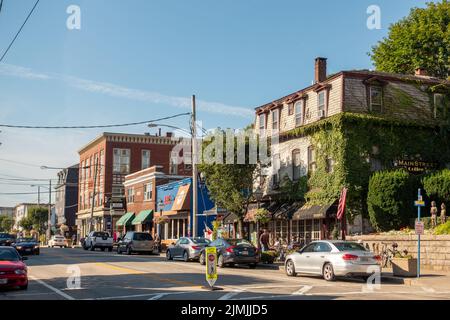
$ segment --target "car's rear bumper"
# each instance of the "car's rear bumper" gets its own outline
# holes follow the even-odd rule
[[[381,270],[380,265],[376,264],[355,264],[349,263],[344,265],[332,266],[334,267],[334,271],[336,276],[366,276],[371,275],[375,273],[381,273]]]
[[[250,257],[236,256],[224,256],[224,262],[226,263],[245,264],[249,264],[258,263],[259,261],[259,257],[257,256]]]
[[[97,243],[93,245],[95,246],[93,247],[98,248],[111,248],[113,247],[113,243]],[[136,251],[138,250],[137,248]]]
[[[25,248],[23,249],[16,249],[21,255],[34,254],[38,253],[40,249],[38,248]]]

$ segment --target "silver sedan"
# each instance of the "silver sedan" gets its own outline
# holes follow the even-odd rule
[[[380,263],[380,257],[366,250],[363,246],[358,243],[339,240],[334,241],[316,241],[312,242],[297,252],[288,255],[285,261],[285,271],[288,276],[296,276],[298,272],[301,274],[322,275],[325,280],[330,281],[334,281],[336,276],[346,276],[361,277],[366,280],[373,274],[381,272]]]

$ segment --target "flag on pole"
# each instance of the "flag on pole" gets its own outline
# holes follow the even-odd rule
[[[205,238],[210,239],[208,240],[212,240],[212,235],[213,231],[207,226],[206,222],[204,222],[205,228],[205,234],[206,232]]]
[[[347,190],[348,189],[344,187],[341,192],[337,214],[337,218],[338,220],[342,220],[344,216],[345,212],[346,202]]]

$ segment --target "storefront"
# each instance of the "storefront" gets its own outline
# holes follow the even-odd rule
[[[143,232],[149,232],[149,234],[152,230],[153,224],[153,210],[143,210],[132,220],[132,224],[134,227],[134,231]]]
[[[124,214],[116,223],[117,230],[116,230],[119,234],[123,235],[128,231],[133,231],[133,227],[132,222],[135,216],[135,213],[133,212],[128,212]]]

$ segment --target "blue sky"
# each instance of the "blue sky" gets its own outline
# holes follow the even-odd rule
[[[341,70],[373,68],[367,53],[374,44],[386,35],[389,24],[405,16],[413,6],[424,6],[425,1],[415,0],[367,0],[326,1],[286,0],[282,1],[242,0],[221,1],[143,0],[118,1],[112,0],[42,0],[0,67],[0,123],[39,125],[87,125],[141,121],[189,111],[189,97],[195,93],[199,102],[199,117],[205,127],[240,128],[252,122],[253,108],[306,86],[312,82],[314,57],[321,56],[328,57],[328,72],[333,73]],[[99,134],[100,130],[41,131],[35,130],[2,129],[0,136],[0,158],[36,164],[35,167],[0,161],[0,177],[13,176],[40,178],[51,178],[55,172],[39,170],[38,165],[66,166],[77,162],[77,149]],[[0,16],[0,52],[4,51],[36,0],[5,0]],[[81,30],[67,30],[66,25],[66,8],[73,3],[81,8]],[[382,26],[381,30],[369,30],[366,26],[368,5],[380,5]],[[12,205],[18,202],[36,200],[37,196],[8,196],[0,194],[0,205]],[[0,184],[0,192],[31,192],[36,190],[26,186]],[[168,123],[187,127],[187,118],[181,118]],[[126,128],[127,132],[145,132],[150,130],[143,127]]]

